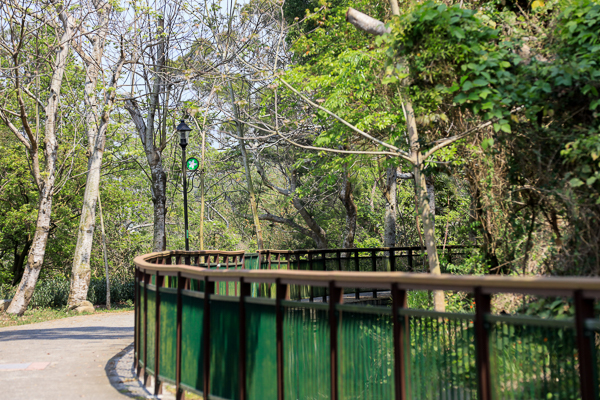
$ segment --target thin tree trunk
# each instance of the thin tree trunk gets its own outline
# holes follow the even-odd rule
[[[354,241],[356,232],[357,216],[358,212],[357,207],[354,201],[352,184],[349,179],[349,175],[346,171],[344,177],[343,187],[339,195],[339,197],[345,208],[346,212],[346,219],[345,230],[343,238],[342,248],[355,248]]]
[[[72,309],[78,307],[87,297],[91,275],[91,267],[90,263],[96,219],[96,202],[99,198],[99,188],[103,155],[105,149],[106,135],[110,115],[115,101],[116,89],[124,59],[123,53],[116,65],[105,97],[101,108],[98,104],[97,93],[98,81],[101,73],[106,39],[111,9],[110,3],[95,1],[96,13],[99,19],[98,28],[92,35],[92,53],[88,56],[81,47],[76,47],[86,66],[86,84],[84,88],[84,99],[88,113],[86,117],[89,159],[87,176],[77,240],[73,261],[68,306]]]
[[[423,227],[423,232],[430,274],[440,275],[441,273],[439,258],[437,252],[434,217],[432,213],[431,205],[434,200],[429,198],[428,189],[425,175],[423,174],[424,162],[413,108],[410,100],[407,95],[403,100],[406,114],[409,144],[411,149],[411,156],[413,160],[413,172],[417,197],[417,211],[421,216]],[[434,291],[434,309],[437,311],[445,311],[444,291]]]
[[[153,252],[166,250],[167,241],[166,232],[166,199],[167,177],[162,164],[162,153],[166,145],[166,137],[162,136],[159,147],[155,145],[156,134],[155,123],[156,112],[158,108],[160,92],[164,87],[162,73],[166,62],[164,28],[164,19],[160,18],[158,22],[157,36],[158,40],[156,47],[156,64],[146,119],[145,120],[134,98],[126,99],[125,108],[129,113],[135,125],[144,149],[150,170],[151,187],[153,206]],[[161,117],[166,118],[166,114]]]
[[[64,30],[61,36],[55,59],[49,88],[50,94],[48,98],[45,110],[46,120],[44,130],[44,152],[45,164],[44,173],[40,173],[40,168],[37,149],[37,143],[30,136],[31,142],[28,148],[32,164],[32,169],[38,188],[39,196],[36,229],[28,256],[27,264],[20,283],[9,307],[6,312],[10,314],[23,315],[33,295],[36,283],[43,263],[47,241],[50,232],[52,204],[54,192],[56,165],[58,148],[58,141],[56,135],[56,127],[61,88],[73,33],[70,17],[63,8],[59,8],[59,16]],[[26,123],[26,115],[21,115],[21,119]],[[15,83],[19,84],[18,75]],[[16,134],[21,135],[18,131]]]
[[[429,267],[429,272],[435,275],[441,275],[441,270],[437,250],[435,234],[435,226],[434,217],[432,213],[425,177],[418,165],[415,165],[413,171],[415,178],[415,185],[417,185],[418,210],[423,223],[423,231]],[[439,311],[445,311],[444,291],[433,291],[434,301],[434,310]]]
[[[245,144],[245,140],[241,139],[239,141],[242,160],[244,166],[247,185],[249,193],[251,209],[257,237],[257,246],[259,250],[264,248],[263,245],[263,241],[262,232],[258,215],[256,198],[247,156]],[[243,127],[240,121],[238,109],[235,99],[232,83],[230,81],[229,86],[230,96],[236,119],[236,126],[238,131],[238,135],[240,138],[244,137],[244,132]]]
[[[159,161],[152,166],[151,167],[152,189],[153,213],[153,251],[165,251],[167,243],[166,232],[166,217],[167,209],[166,205],[167,197],[166,193],[167,185],[167,179],[166,174],[162,166],[162,162]]]
[[[91,270],[90,261],[95,227],[96,211],[96,203],[99,191],[100,173],[103,151],[96,149],[90,158],[88,165],[88,172],[85,190],[83,198],[83,204],[72,268],[68,306],[72,309],[78,307],[82,302],[86,300],[91,276]]]
[[[28,259],[26,267],[16,292],[10,305],[6,312],[10,314],[22,315],[25,311],[33,295],[36,283],[43,264],[46,246],[50,229],[52,204],[53,196],[44,190],[38,204],[38,215],[36,223],[36,229],[31,248],[28,255]],[[54,181],[54,175],[52,175],[52,181]]]
[[[388,167],[386,170],[386,184],[384,194],[386,204],[384,222],[384,247],[392,247],[396,246],[397,232],[396,226],[397,214],[397,167]]]
[[[204,129],[202,129],[202,144],[201,159],[200,184],[201,196],[200,219],[200,231],[199,235],[200,241],[200,250],[204,250],[204,230],[205,208],[205,144],[206,146],[205,139],[206,135]]]

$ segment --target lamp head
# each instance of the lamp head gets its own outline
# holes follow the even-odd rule
[[[182,119],[176,129],[179,132],[180,136],[180,145],[183,146],[187,146],[189,137],[189,133],[192,129],[185,123],[183,119]]]

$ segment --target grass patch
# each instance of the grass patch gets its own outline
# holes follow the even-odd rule
[[[75,311],[70,311],[65,308],[31,308],[26,310],[23,316],[15,316],[4,313],[0,313],[0,328],[14,326],[23,325],[59,319],[81,315],[86,315],[102,313],[133,311],[133,306],[125,303],[113,305],[110,311],[103,306],[95,306],[97,312],[93,313],[82,313],[80,314]]]

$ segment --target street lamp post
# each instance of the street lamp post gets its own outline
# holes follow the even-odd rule
[[[180,135],[180,145],[182,149],[182,165],[184,208],[185,241],[185,250],[189,252],[189,241],[188,218],[187,189],[187,176],[186,153],[186,146],[188,145],[189,133],[191,129],[182,119],[179,124],[176,128]]]

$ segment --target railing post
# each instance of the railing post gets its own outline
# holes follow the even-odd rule
[[[289,286],[281,283],[281,281],[278,277],[276,280],[276,337],[277,369],[277,400],[284,400],[284,358],[283,335],[283,323],[284,315],[282,303],[282,300],[289,299]]]
[[[580,388],[581,400],[587,400],[598,399],[597,388],[595,384],[595,379],[594,375],[595,371],[593,352],[595,351],[594,341],[594,337],[586,328],[585,323],[586,319],[590,319],[594,317],[594,300],[584,297],[582,291],[579,290],[574,292],[575,310],[575,322],[577,333],[577,343],[579,360]]]
[[[373,273],[377,272],[376,271],[376,250],[371,250],[371,264],[372,262],[371,268]],[[377,298],[377,290],[378,289],[374,288],[372,293],[372,297],[374,298]]]
[[[313,261],[312,254],[311,252],[307,252],[307,254],[309,265],[309,270],[312,271],[313,269]],[[310,289],[309,287],[310,292],[310,296],[309,300],[310,302],[314,302],[314,296],[313,285],[310,285]]]
[[[491,312],[491,295],[483,293],[481,287],[476,287],[475,292],[476,311],[475,314],[475,328],[476,356],[478,376],[478,386],[479,400],[492,400],[491,379],[489,348],[489,333],[488,324],[485,320],[485,316]]]
[[[157,270],[155,273],[156,295],[155,293],[155,346],[154,387],[154,395],[162,394],[162,384],[159,379],[160,363],[160,308],[161,302],[160,293],[160,289],[163,285],[164,276],[160,276],[159,272]]]
[[[339,400],[338,375],[338,314],[340,314],[335,305],[343,303],[343,292],[342,288],[336,287],[335,282],[330,280],[329,285],[330,300],[329,298],[329,317],[330,339],[330,379],[331,393],[330,400]],[[341,314],[339,319],[341,320]]]
[[[407,250],[408,260],[409,272],[413,272],[413,255],[412,248],[410,248]]]
[[[245,298],[251,296],[251,287],[250,283],[245,282],[244,278],[240,278],[239,283],[240,292],[239,305],[239,321],[240,343],[240,374],[239,378],[240,386],[240,400],[247,400],[247,390],[246,386],[247,370],[247,330],[246,315]]]
[[[215,283],[209,281],[208,277],[204,277],[204,299],[203,322],[203,351],[204,355],[203,364],[203,398],[208,399],[210,391],[210,295],[215,292]]]
[[[321,258],[323,262],[323,271],[327,271],[326,254],[326,252],[321,252]],[[325,303],[327,302],[327,298],[328,292],[327,288],[324,288],[324,294],[323,292],[322,302]],[[331,295],[331,293],[328,294]]]
[[[341,255],[341,251],[338,250],[336,253],[336,255],[338,263],[338,271],[342,271],[342,264]]]
[[[186,286],[187,278],[183,277],[179,271],[177,274],[177,319],[176,342],[176,400],[185,400],[185,391],[180,386],[181,378],[182,356],[182,346],[181,342],[182,338],[182,291]]]
[[[355,272],[359,272],[359,252],[357,249],[355,252]],[[360,299],[360,289],[361,288],[357,287],[355,289],[355,299],[358,300]]]
[[[398,284],[394,283],[391,289],[393,308],[392,312],[394,337],[393,336],[394,348],[394,371],[395,393],[395,400],[404,400],[408,399],[407,390],[407,366],[409,365],[407,357],[410,357],[410,350],[407,351],[409,340],[409,326],[408,317],[404,315],[400,315],[399,310],[407,307],[407,295],[405,290],[399,289]]]
[[[140,326],[139,315],[140,302],[139,300],[140,296],[139,291],[139,273],[137,265],[134,270],[134,281],[135,285],[134,296],[134,356],[134,369],[139,377],[139,331],[140,333],[139,324]]]
[[[395,255],[395,250],[391,249],[389,253],[390,255],[390,271],[393,272],[396,270]]]
[[[143,358],[144,362],[143,371],[143,379],[144,387],[148,385],[147,361],[148,343],[148,291],[147,287],[150,279],[150,274],[147,274],[145,269],[143,273],[144,283],[144,308],[143,312],[144,322],[144,353]]]

